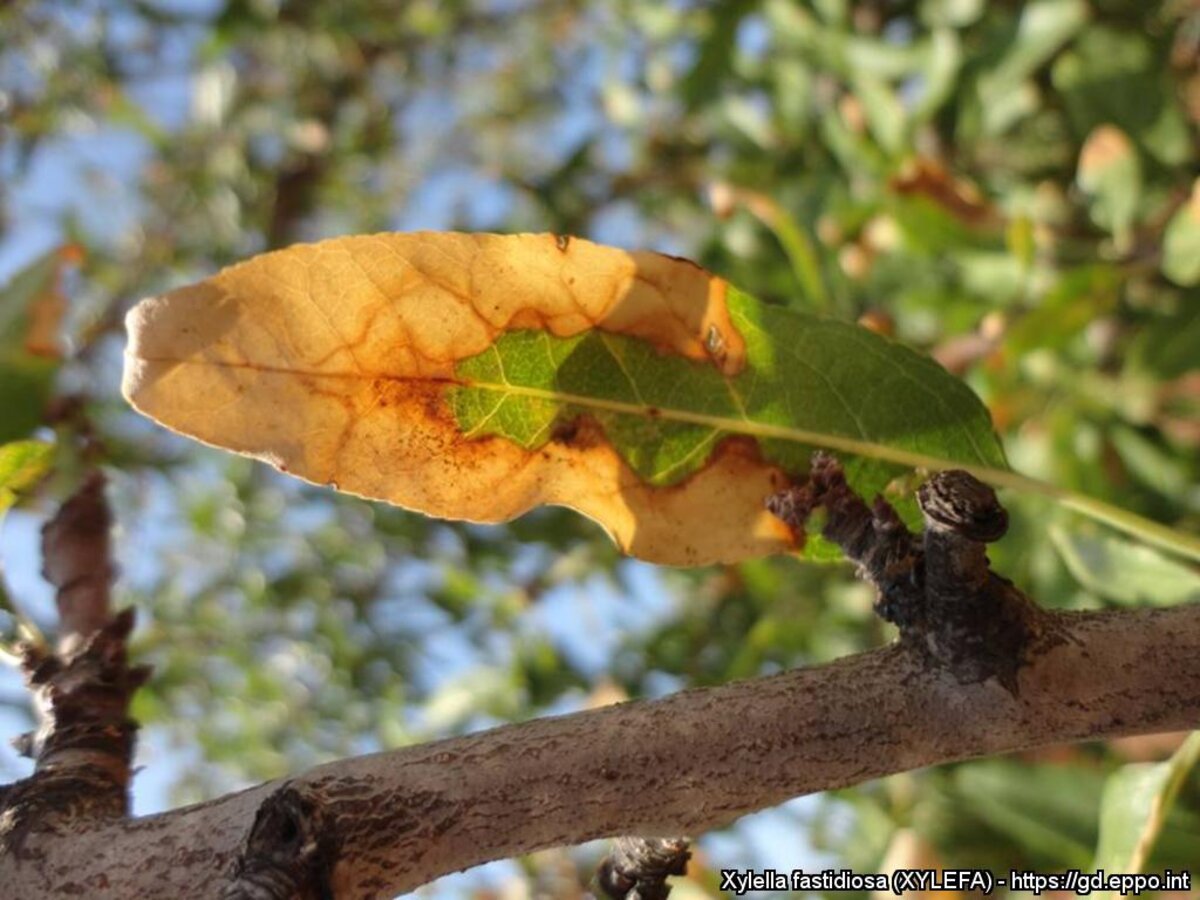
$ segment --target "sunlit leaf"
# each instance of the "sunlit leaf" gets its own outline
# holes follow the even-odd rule
[[[49,469],[53,453],[53,445],[40,441],[17,441],[0,446],[0,519],[16,501],[18,493],[33,486]]]
[[[647,559],[677,564],[732,560],[794,548],[799,539],[764,509],[764,499],[807,469],[813,446],[849,453],[852,481],[869,497],[907,467],[962,465],[1005,467],[986,410],[966,387],[924,357],[854,325],[765,306],[689,262],[651,253],[630,253],[567,238],[423,233],[345,238],[256,257],[202,282],[144,302],[131,313],[124,390],[137,409],[179,432],[261,459],[304,479],[443,517],[502,522],[543,503],[570,506],[600,522],[626,551]]]
[[[1117,28],[1096,24],[1088,27],[1054,63],[1051,76],[1069,118],[1078,134],[1084,136],[1100,125],[1111,124],[1123,130],[1147,153],[1165,165],[1178,166],[1187,162],[1194,152],[1186,117],[1163,70],[1160,53],[1152,36],[1139,29]]]
[[[953,777],[959,803],[969,804],[970,816],[1032,855],[1035,860],[1059,859],[1063,865],[1085,866],[1095,842],[1095,819],[1098,806],[1098,789],[1103,782],[1101,774],[1085,768],[1054,765],[1033,766],[1010,760],[990,760],[971,764],[956,770]]]
[[[1141,168],[1135,147],[1124,132],[1112,125],[1101,125],[1087,137],[1080,154],[1077,181],[1089,201],[1091,215],[1096,224],[1113,233],[1119,240],[1123,240],[1133,225],[1141,199]]]
[[[1162,267],[1165,275],[1179,285],[1192,286],[1200,283],[1200,178],[1194,184],[1189,201],[1177,211],[1170,221],[1164,234]]]

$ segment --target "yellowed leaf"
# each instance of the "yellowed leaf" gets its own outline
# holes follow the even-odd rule
[[[1079,163],[1079,179],[1082,184],[1089,184],[1097,178],[1099,173],[1132,157],[1135,151],[1131,141],[1122,130],[1115,126],[1106,124],[1097,127],[1088,136],[1081,149]]]
[[[564,338],[595,328],[645,339],[657,347],[735,374],[743,364],[744,344],[725,310],[726,283],[689,262],[649,252],[628,252],[554,235],[511,236],[426,233],[351,237],[259,256],[202,282],[141,303],[130,315],[124,394],[141,411],[179,432],[260,459],[308,481],[438,516],[485,522],[506,521],[540,504],[565,504],[601,522],[627,552],[668,562],[737,558],[786,548],[793,542],[787,528],[762,508],[763,496],[786,483],[780,470],[763,462],[749,442],[727,441],[715,463],[681,485],[655,489],[642,483],[589,420],[532,453],[502,437],[466,438],[442,398],[457,362],[485,351],[501,331],[541,328]],[[678,538],[688,525],[730,510],[745,511],[732,525],[684,548]],[[730,530],[741,538],[726,544]]]
[[[28,306],[28,323],[24,340],[24,349],[31,355],[57,359],[62,357],[62,324],[66,313],[67,303],[62,287],[63,269],[68,266],[77,265],[82,261],[83,250],[78,245],[69,243],[58,250],[53,269],[42,290],[31,299]]]
[[[881,487],[896,467],[950,453],[981,465],[1004,465],[979,401],[934,364],[849,324],[771,311],[690,262],[648,252],[628,252],[562,236],[419,233],[350,237],[264,254],[193,285],[142,302],[129,314],[124,393],[139,410],[178,432],[267,462],[306,480],[442,517],[500,523],[543,503],[570,506],[601,523],[625,551],[653,561],[687,565],[740,559],[793,548],[800,538],[764,509],[764,499],[787,483],[786,471],[805,472],[812,446],[831,446],[892,461],[860,472]],[[873,384],[868,366],[893,366],[908,418],[877,390],[877,411],[846,400],[847,392]],[[931,408],[929,378],[945,378],[948,398]],[[813,344],[802,365],[789,360],[798,342],[788,328]],[[746,328],[754,333],[756,363],[748,368]]]

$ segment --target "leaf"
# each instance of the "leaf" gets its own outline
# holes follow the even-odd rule
[[[301,478],[441,517],[504,522],[542,503],[572,507],[601,523],[625,551],[652,561],[691,565],[747,558],[796,548],[803,542],[763,509],[764,498],[806,470],[813,447],[851,455],[845,462],[852,487],[869,499],[906,469],[961,466],[1001,487],[1037,491],[1083,513],[1164,547],[1200,558],[1200,541],[1115,507],[1009,471],[985,410],[970,390],[928,359],[857,326],[763,305],[688,261],[646,252],[630,253],[566,237],[419,233],[351,237],[261,255],[202,282],[143,302],[130,313],[123,391],[137,409],[174,430],[272,464]]]
[[[1068,534],[1060,528],[1051,525],[1049,534],[1070,572],[1085,588],[1106,599],[1125,604],[1150,604],[1164,606],[1200,600],[1200,575],[1189,567],[1166,558],[1151,548],[1134,544],[1111,536],[1091,537],[1080,534]]]
[[[1100,226],[1111,232],[1119,242],[1125,242],[1135,220],[1141,197],[1141,168],[1135,147],[1123,131],[1111,125],[1101,125],[1091,132],[1081,149],[1077,177],[1077,181],[1088,200],[1091,217]]]
[[[1103,781],[1100,773],[1081,767],[1046,764],[1032,765],[1009,759],[976,761],[956,769],[951,776],[959,809],[969,808],[969,816],[1020,848],[1035,864],[1044,865],[1055,859],[1065,866],[1084,867],[1089,860],[1096,838],[1095,826],[1099,791]]]
[[[919,7],[920,17],[923,23],[930,27],[964,27],[973,23],[983,14],[985,7],[984,0],[921,0]]]
[[[999,134],[1037,107],[1036,93],[1027,80],[1084,27],[1089,17],[1088,6],[1081,0],[1034,0],[1023,7],[1018,26],[997,65],[978,79],[978,93],[987,134]]]
[[[1102,24],[1088,26],[1052,66],[1051,79],[1075,132],[1083,136],[1102,124],[1113,124],[1131,136],[1148,156],[1167,167],[1185,166],[1194,152],[1185,114],[1177,98],[1173,80],[1161,64],[1161,51],[1151,36],[1137,29],[1112,28]]]
[[[801,287],[804,300],[816,311],[828,311],[830,301],[821,272],[819,258],[807,231],[787,209],[766,194],[717,182],[710,189],[714,209],[722,209],[722,215],[728,215],[736,203],[743,206],[773,232],[788,258],[795,276]]]
[[[747,0],[733,0],[719,5],[710,13],[711,23],[704,38],[699,44],[699,55],[694,65],[684,78],[681,85],[681,94],[686,110],[693,111],[718,90],[721,81],[728,76],[736,42],[730,39],[737,31],[742,20],[753,11],[754,3]]]
[[[876,78],[864,71],[856,70],[852,79],[854,94],[862,104],[867,125],[879,146],[892,155],[899,154],[905,145],[907,113],[898,96],[882,79]]]
[[[1145,872],[1152,851],[1172,806],[1187,777],[1200,759],[1200,732],[1193,732],[1167,762],[1152,764],[1133,764],[1124,766],[1109,778],[1103,792],[1100,819],[1100,830],[1093,869],[1134,874]]]
[[[806,470],[812,448],[822,446],[856,455],[849,472],[856,486],[870,497],[906,467],[963,464],[1001,468],[1005,462],[985,409],[967,388],[925,357],[856,326],[765,306],[687,261],[650,253],[630,253],[567,238],[419,233],[346,238],[265,254],[194,285],[143,302],[130,315],[124,393],[139,410],[176,431],[266,461],[309,481],[443,517],[489,522],[506,521],[540,504],[569,505],[601,523],[628,553],[676,565],[732,560],[791,549],[798,540],[762,506],[766,497]]]
[[[1183,298],[1184,302],[1173,314],[1158,318],[1140,331],[1131,344],[1126,363],[1126,373],[1133,377],[1167,381],[1185,376],[1197,369],[1196,347],[1200,345],[1200,293],[1193,292]]]
[[[60,271],[64,263],[70,260],[75,251],[71,247],[52,250],[18,272],[0,291],[0,407],[5,413],[0,419],[0,443],[24,437],[40,424],[58,366],[58,332],[65,309],[65,301],[59,288]]]
[[[1117,305],[1121,282],[1119,272],[1111,265],[1094,264],[1061,271],[1058,282],[1043,295],[1038,307],[1019,319],[1009,331],[1005,344],[1007,352],[1020,356],[1038,347],[1060,348],[1079,335],[1089,323],[1109,312]]]
[[[1164,274],[1176,284],[1189,287],[1200,283],[1200,179],[1196,179],[1189,200],[1176,212],[1168,224],[1164,236],[1162,265]]]
[[[31,487],[48,471],[51,462],[53,446],[45,442],[29,440],[0,445],[0,519],[16,501],[18,493]]]

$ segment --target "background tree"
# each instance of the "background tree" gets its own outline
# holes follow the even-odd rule
[[[414,228],[563,232],[686,254],[764,299],[866,322],[930,352],[983,396],[1017,468],[1187,530],[1196,530],[1200,219],[1196,189],[1200,22],[1195,5],[1047,0],[1027,4],[780,2],[661,5],[612,3],[182,3],[11,4],[0,14],[6,267],[13,272],[52,246],[71,242],[11,283],[4,310],[23,309],[21,289],[61,266],[69,354],[58,364],[13,357],[27,329],[5,331],[3,440],[25,438],[43,420],[108,468],[123,598],[143,611],[132,654],[156,673],[135,699],[134,715],[183,754],[174,797],[192,801],[330,759],[630,696],[647,696],[834,659],[889,637],[870,611],[870,590],[846,570],[779,558],[702,571],[658,570],[620,558],[593,525],[560,510],[543,510],[502,529],[445,524],[286,482],[263,468],[186,444],[132,416],[117,394],[122,314],[133,302],[261,250],[334,234]],[[770,819],[773,842],[806,840],[813,856],[874,871],[890,844],[917,841],[948,865],[1092,867],[1102,787],[1128,759],[1160,758],[1173,744],[1138,741],[941,767],[823,796]],[[1195,569],[1091,526],[1035,497],[1006,496],[1013,528],[991,553],[996,567],[1044,603],[1070,607],[1181,602],[1200,595]],[[1150,868],[1188,865],[1200,840],[1200,788],[1184,785]],[[523,867],[540,891],[582,891],[598,851],[577,872],[573,856],[547,853]],[[769,852],[746,828],[702,846],[713,867]],[[79,451],[63,451],[41,509],[70,492]],[[716,887],[702,864],[696,884]]]

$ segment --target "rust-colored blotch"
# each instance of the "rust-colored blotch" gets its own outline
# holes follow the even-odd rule
[[[656,348],[736,375],[745,365],[745,343],[728,316],[725,282],[688,261],[648,252],[629,252],[563,236],[417,233],[349,237],[263,254],[197,283],[142,302],[129,314],[124,391],[134,407],[169,428],[221,448],[260,458],[302,479],[442,517],[488,522],[506,521],[542,503],[570,506],[600,522],[626,551],[652,561],[687,565],[726,562],[786,549],[793,543],[786,527],[763,509],[763,498],[785,484],[785,474],[762,459],[753,440],[732,438],[719,443],[705,466],[677,485],[656,488],[639,479],[588,416],[532,451],[502,437],[465,438],[444,401],[459,362],[485,351],[504,330],[533,327],[563,338],[594,328],[650,341]]]

